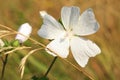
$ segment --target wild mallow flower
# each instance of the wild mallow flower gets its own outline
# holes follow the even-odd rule
[[[32,27],[27,23],[23,23],[25,24],[22,24],[18,30],[18,33],[15,38],[17,41],[18,39],[20,43],[22,43],[26,41],[29,37],[32,31]]]
[[[80,15],[79,7],[71,6],[73,7],[63,7],[61,11],[61,18],[62,24],[61,24],[57,21],[51,16],[44,11],[40,11],[40,15],[41,15],[43,19],[43,23],[41,27],[41,29],[39,29],[38,34],[40,36],[47,39],[52,39],[53,41],[48,44],[47,47],[56,53],[58,54],[56,55],[50,51],[46,51],[50,54],[54,56],[58,56],[57,55],[63,58],[67,58],[69,51],[70,48],[73,55],[73,56],[77,62],[81,67],[85,67],[85,66],[87,63],[89,58],[95,56],[101,52],[100,48],[94,43],[91,41],[82,37],[82,36],[86,36],[94,33],[98,31],[99,27],[99,25],[95,18],[92,8],[91,10],[90,8],[85,11]]]

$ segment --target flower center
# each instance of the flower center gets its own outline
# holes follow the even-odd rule
[[[74,34],[73,34],[72,30],[67,30],[65,36],[66,37],[70,38],[73,37]]]

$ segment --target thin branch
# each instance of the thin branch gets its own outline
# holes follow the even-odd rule
[[[4,60],[2,56],[0,56],[2,62],[3,64]]]
[[[44,76],[46,77],[50,71],[57,58],[58,57],[54,57],[54,58],[47,71]]]
[[[5,55],[5,60],[3,62],[3,66],[1,76],[1,80],[5,79],[4,78],[4,75],[6,66],[8,59],[8,55]]]

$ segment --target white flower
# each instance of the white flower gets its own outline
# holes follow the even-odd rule
[[[0,47],[3,47],[5,45],[3,41],[2,40],[1,38],[0,41]]]
[[[38,32],[39,36],[40,36],[47,39],[53,39],[53,41],[48,44],[47,47],[48,48],[55,52],[59,56],[63,58],[67,58],[67,57],[69,53],[69,48],[71,49],[73,56],[79,65],[83,67],[87,64],[89,57],[93,57],[100,53],[101,51],[99,47],[94,43],[91,41],[79,36],[84,36],[89,35],[95,33],[99,29],[99,25],[95,18],[94,14],[92,10],[93,9],[88,9],[85,11],[80,15],[80,12],[78,7],[73,6],[71,7],[63,7],[61,11],[61,18],[63,25],[62,25],[58,22],[51,16],[44,11],[41,11],[40,13],[43,19],[43,24]],[[48,53],[54,56],[56,56],[55,54],[49,51],[48,52]]]
[[[18,30],[19,33],[21,33],[21,34],[17,34],[15,39],[19,40],[21,44],[22,43],[25,42],[29,37],[32,31],[32,27],[27,23],[23,23],[25,24],[22,24]],[[22,33],[24,35],[21,35]]]

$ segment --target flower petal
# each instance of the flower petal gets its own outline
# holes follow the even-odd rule
[[[5,45],[2,39],[0,39],[0,47],[3,47]]]
[[[100,53],[101,51],[97,45],[89,40],[82,38],[77,37],[73,37],[71,40],[70,44],[72,53],[75,59],[80,66],[85,67],[86,63],[87,64],[89,57],[93,57]]]
[[[29,37],[32,31],[32,27],[27,23],[22,24],[18,30],[19,33],[21,33],[21,34],[17,34],[15,39],[18,39],[20,41],[20,43],[22,43],[25,42],[28,38]],[[23,34],[22,36],[21,34]],[[23,36],[24,35],[24,36]]]
[[[99,25],[95,18],[92,8],[91,10],[90,8],[88,9],[84,12],[82,13],[79,19],[78,24],[78,25],[73,28],[73,32],[78,35],[84,36],[85,35],[89,35],[94,33],[97,32],[98,28],[99,30]]]
[[[64,26],[66,30],[70,29],[76,25],[78,21],[80,14],[79,7],[71,6],[73,7],[63,7],[61,11],[61,18]]]
[[[47,45],[47,49],[48,48],[54,52],[59,56],[63,58],[66,58],[68,56],[69,52],[69,39],[67,38],[58,38],[54,40]],[[48,53],[54,56],[57,56],[55,54],[49,51],[47,51]]]
[[[63,32],[64,32],[64,29],[60,23],[59,23],[51,16],[44,11],[41,11],[40,13],[43,19],[43,25],[42,25],[40,30],[39,28],[38,35],[40,36],[47,39],[54,39]]]

